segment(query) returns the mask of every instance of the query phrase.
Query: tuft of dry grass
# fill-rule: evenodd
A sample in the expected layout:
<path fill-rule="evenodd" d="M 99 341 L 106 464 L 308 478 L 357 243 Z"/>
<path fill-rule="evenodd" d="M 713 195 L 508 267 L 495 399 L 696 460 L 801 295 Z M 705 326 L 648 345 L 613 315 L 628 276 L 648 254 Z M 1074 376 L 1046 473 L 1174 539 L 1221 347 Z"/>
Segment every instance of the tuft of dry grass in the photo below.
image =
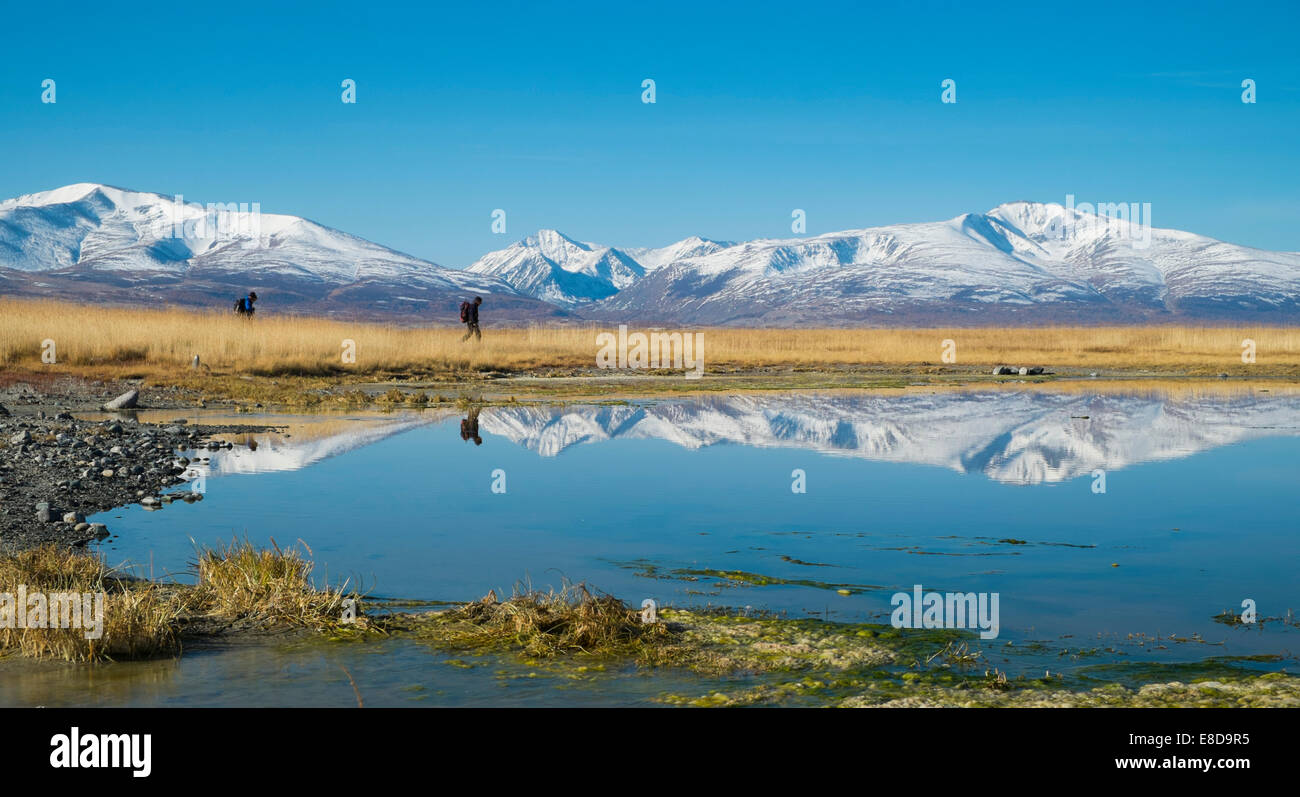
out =
<path fill-rule="evenodd" d="M 344 602 L 350 595 L 346 585 L 318 589 L 310 582 L 314 564 L 295 547 L 282 549 L 272 540 L 272 549 L 260 549 L 246 540 L 199 551 L 196 562 L 197 584 L 186 596 L 188 606 L 191 610 L 232 620 L 252 621 L 268 625 L 294 625 L 314 627 L 331 627 L 339 622 Z"/>
<path fill-rule="evenodd" d="M 530 656 L 549 657 L 574 653 L 635 656 L 643 650 L 669 638 L 672 634 L 664 623 L 643 623 L 639 613 L 613 596 L 591 592 L 585 585 L 565 583 L 561 590 L 540 591 L 516 589 L 509 599 L 501 601 L 493 591 L 480 600 L 438 615 L 434 632 L 443 643 L 456 647 L 509 648 Z"/>
<path fill-rule="evenodd" d="M 314 564 L 295 549 L 261 550 L 245 542 L 201 551 L 197 560 L 198 585 L 191 587 L 123 577 L 108 568 L 100 556 L 50 544 L 25 551 L 0 555 L 0 655 L 15 654 L 37 659 L 83 662 L 140 659 L 178 654 L 183 630 L 192 634 L 194 619 L 213 621 L 202 627 L 212 631 L 234 622 L 254 622 L 267 626 L 338 627 L 345 598 L 358 596 L 346 592 L 346 586 L 316 590 L 309 581 Z M 18 594 L 103 594 L 101 636 L 86 639 L 88 621 L 77 627 L 21 627 L 17 620 L 5 621 L 4 595 L 15 605 Z"/>
<path fill-rule="evenodd" d="M 497 328 L 487 314 L 483 342 L 463 343 L 459 326 L 417 328 L 296 316 L 239 318 L 228 312 L 87 306 L 49 301 L 0 299 L 0 365 L 101 375 L 174 378 L 187 373 L 193 356 L 200 355 L 205 377 L 229 375 L 331 379 L 359 375 L 396 374 L 419 376 L 595 368 L 598 333 L 610 330 L 608 325 Z M 702 328 L 707 371 L 778 367 L 807 368 L 864 365 L 941 367 L 941 347 L 946 339 L 956 343 L 957 366 L 1009 364 L 1091 368 L 1180 369 L 1203 374 L 1244 369 L 1300 374 L 1300 329 L 1293 327 L 1233 326 L 1077 326 L 1069 327 L 881 329 L 768 329 Z M 1245 338 L 1257 343 L 1257 364 L 1244 367 L 1240 356 Z M 43 365 L 41 343 L 53 339 L 59 364 Z M 356 363 L 342 362 L 344 340 L 355 342 Z"/>
<path fill-rule="evenodd" d="M 173 654 L 180 648 L 176 624 L 182 611 L 173 590 L 156 583 L 119 580 L 113 577 L 101 558 L 69 549 L 47 545 L 19 553 L 0 556 L 0 593 L 17 598 L 21 591 L 27 595 L 41 593 L 46 600 L 52 593 L 103 594 L 101 637 L 87 640 L 88 617 L 77 627 L 16 627 L 16 621 L 0 623 L 0 653 L 15 652 L 26 657 L 78 662 L 145 658 Z"/>

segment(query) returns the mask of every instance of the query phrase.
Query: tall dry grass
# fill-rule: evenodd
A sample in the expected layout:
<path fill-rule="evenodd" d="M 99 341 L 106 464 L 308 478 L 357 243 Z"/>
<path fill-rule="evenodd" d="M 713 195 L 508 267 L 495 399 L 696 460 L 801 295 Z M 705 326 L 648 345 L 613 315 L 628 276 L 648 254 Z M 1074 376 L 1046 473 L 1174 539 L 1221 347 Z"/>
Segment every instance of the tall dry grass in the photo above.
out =
<path fill-rule="evenodd" d="M 482 343 L 461 343 L 462 327 L 414 328 L 293 316 L 263 316 L 248 321 L 228 313 L 183 310 L 93 307 L 58 302 L 0 299 L 0 367 L 40 367 L 43 340 L 53 340 L 59 367 L 121 373 L 124 369 L 145 376 L 187 368 L 194 354 L 213 371 L 257 376 L 401 373 L 416 375 L 492 370 L 513 371 L 594 367 L 598 334 L 609 326 L 493 328 L 489 316 Z M 708 369 L 730 368 L 940 364 L 942 341 L 955 341 L 958 365 L 1033 364 L 1062 367 L 1226 369 L 1240 365 L 1243 339 L 1255 340 L 1258 366 L 1287 371 L 1300 368 L 1300 327 L 1248 327 L 1127 326 L 1121 327 L 970 328 L 950 329 L 704 329 L 704 354 Z M 355 341 L 356 364 L 343 363 L 343 341 Z"/>
<path fill-rule="evenodd" d="M 312 626 L 331 625 L 341 616 L 344 602 L 350 595 L 346 585 L 317 589 L 310 580 L 315 564 L 294 547 L 282 549 L 272 540 L 272 549 L 260 549 L 245 540 L 199 550 L 196 563 L 197 585 L 187 596 L 191 609 L 221 617 L 255 621 L 270 625 L 281 624 Z"/>
<path fill-rule="evenodd" d="M 310 581 L 314 563 L 296 548 L 259 549 L 246 541 L 198 550 L 197 584 L 192 587 L 124 577 L 107 567 L 102 556 L 49 544 L 25 551 L 0 554 L 0 656 L 16 654 L 31 658 L 77 662 L 142 659 L 179 653 L 182 630 L 204 619 L 212 630 L 234 623 L 255 623 L 266 627 L 303 626 L 326 630 L 340 627 L 344 599 L 362 597 L 345 586 L 317 588 Z M 16 603 L 22 587 L 26 595 L 60 593 L 103 593 L 102 636 L 87 640 L 86 628 L 62 627 L 43 621 L 47 627 L 23 626 Z"/>
<path fill-rule="evenodd" d="M 10 607 L 15 615 L 0 624 L 0 654 L 15 652 L 31 658 L 80 662 L 137 659 L 174 654 L 179 648 L 179 635 L 175 625 L 182 611 L 173 591 L 166 586 L 150 582 L 124 582 L 115 579 L 101 557 L 51 545 L 46 545 L 31 550 L 0 556 L 0 593 L 15 601 L 21 584 L 28 593 L 54 593 L 103 594 L 102 636 L 88 640 L 86 627 L 17 627 L 18 606 Z"/>

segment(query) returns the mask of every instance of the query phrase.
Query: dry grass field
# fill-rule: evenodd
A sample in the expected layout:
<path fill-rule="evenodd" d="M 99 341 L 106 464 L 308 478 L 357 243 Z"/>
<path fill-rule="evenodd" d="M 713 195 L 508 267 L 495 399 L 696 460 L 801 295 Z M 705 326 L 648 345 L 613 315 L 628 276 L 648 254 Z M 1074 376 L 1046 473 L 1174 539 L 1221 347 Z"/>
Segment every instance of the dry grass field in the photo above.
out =
<path fill-rule="evenodd" d="M 213 372 L 257 376 L 452 376 L 487 371 L 541 374 L 553 369 L 592 369 L 599 347 L 595 336 L 609 327 L 484 328 L 483 342 L 462 343 L 459 327 L 411 328 L 290 316 L 241 319 L 230 313 L 86 306 L 46 301 L 0 299 L 0 368 L 21 370 L 48 369 L 101 377 L 174 375 L 188 368 L 194 354 Z M 803 370 L 860 365 L 910 367 L 942 364 L 943 341 L 954 341 L 957 366 L 1042 365 L 1050 368 L 1119 369 L 1207 375 L 1223 371 L 1281 375 L 1300 375 L 1300 328 L 1204 327 L 1151 326 L 948 329 L 802 329 L 798 330 L 703 328 L 706 371 L 783 367 Z M 1242 363 L 1243 340 L 1254 340 L 1258 357 L 1254 366 Z M 344 362 L 345 341 L 355 342 L 355 363 Z M 55 365 L 41 360 L 52 340 Z"/>

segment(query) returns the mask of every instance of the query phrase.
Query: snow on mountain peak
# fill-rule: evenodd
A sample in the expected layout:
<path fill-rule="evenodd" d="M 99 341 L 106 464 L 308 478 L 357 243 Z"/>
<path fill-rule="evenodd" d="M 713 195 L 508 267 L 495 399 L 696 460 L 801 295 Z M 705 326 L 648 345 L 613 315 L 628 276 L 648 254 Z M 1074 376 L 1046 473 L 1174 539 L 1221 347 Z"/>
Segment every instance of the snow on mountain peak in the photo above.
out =
<path fill-rule="evenodd" d="M 1281 324 L 1300 317 L 1300 253 L 1255 250 L 1187 232 L 1153 228 L 1147 204 L 1010 202 L 943 221 L 903 224 L 780 239 L 722 242 L 695 235 L 662 247 L 618 248 L 581 241 L 545 228 L 503 249 L 487 253 L 464 271 L 448 269 L 302 218 L 261 212 L 258 206 L 208 205 L 94 183 L 81 183 L 0 201 L 0 283 L 6 291 L 53 295 L 40 286 L 64 278 L 66 290 L 104 300 L 136 295 L 138 286 L 172 286 L 277 285 L 281 292 L 324 302 L 346 287 L 366 286 L 368 302 L 381 311 L 421 294 L 457 302 L 461 293 L 516 297 L 518 307 L 577 308 L 586 319 L 636 319 L 662 323 L 797 325 L 812 323 L 1012 323 L 1025 320 L 1132 322 L 1180 317 L 1236 320 L 1262 313 Z"/>
<path fill-rule="evenodd" d="M 133 202 L 139 204 L 155 202 L 164 198 L 159 195 L 134 192 L 116 187 L 95 183 L 77 183 L 46 191 L 38 192 L 0 201 L 0 211 L 21 207 L 35 208 L 71 204 L 85 200 L 97 193 L 114 205 L 119 206 Z"/>
<path fill-rule="evenodd" d="M 553 229 L 541 229 L 534 235 L 527 237 L 515 245 L 524 248 L 535 248 L 545 256 L 563 267 L 572 259 L 580 259 L 587 253 L 592 252 L 595 246 L 577 241 Z"/>
<path fill-rule="evenodd" d="M 155 193 L 138 192 L 94 183 L 81 183 L 0 201 L 0 281 L 8 292 L 121 301 L 126 296 L 143 302 L 164 294 L 201 302 L 254 287 L 275 295 L 282 304 L 317 305 L 329 313 L 339 291 L 368 291 L 375 295 L 368 305 L 394 303 L 413 308 L 435 303 L 453 306 L 468 294 L 514 297 L 510 304 L 529 317 L 552 314 L 555 310 L 522 294 L 504 281 L 440 266 L 296 216 L 262 213 L 258 203 L 213 203 L 208 205 Z"/>

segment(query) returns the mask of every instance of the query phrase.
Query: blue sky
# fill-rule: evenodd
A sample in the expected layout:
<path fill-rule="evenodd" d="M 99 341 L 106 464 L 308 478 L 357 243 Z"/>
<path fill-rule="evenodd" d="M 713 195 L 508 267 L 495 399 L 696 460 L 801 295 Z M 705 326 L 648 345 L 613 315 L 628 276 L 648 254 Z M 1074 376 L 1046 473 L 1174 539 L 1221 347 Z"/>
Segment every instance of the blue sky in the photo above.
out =
<path fill-rule="evenodd" d="M 1300 250 L 1300 66 L 1297 3 L 979 4 L 743 3 L 402 5 L 316 4 L 132 4 L 128 12 L 103 4 L 10 5 L 0 31 L 0 195 L 4 198 L 86 180 L 175 195 L 199 202 L 260 202 L 263 211 L 301 215 L 439 263 L 460 267 L 543 226 L 586 240 L 622 246 L 661 245 L 694 234 L 723 239 L 790 236 L 790 210 L 805 209 L 808 233 L 947 218 L 1014 200 L 1152 203 L 1152 222 L 1267 249 Z M 490 213 L 507 210 L 507 235 L 492 234 Z M 57 81 L 57 104 L 41 104 L 41 82 Z M 357 104 L 340 102 L 344 78 L 357 81 Z M 939 102 L 945 78 L 957 83 L 957 104 Z M 1257 103 L 1241 103 L 1241 80 L 1257 83 Z M 645 78 L 656 80 L 657 103 L 640 101 Z"/>

